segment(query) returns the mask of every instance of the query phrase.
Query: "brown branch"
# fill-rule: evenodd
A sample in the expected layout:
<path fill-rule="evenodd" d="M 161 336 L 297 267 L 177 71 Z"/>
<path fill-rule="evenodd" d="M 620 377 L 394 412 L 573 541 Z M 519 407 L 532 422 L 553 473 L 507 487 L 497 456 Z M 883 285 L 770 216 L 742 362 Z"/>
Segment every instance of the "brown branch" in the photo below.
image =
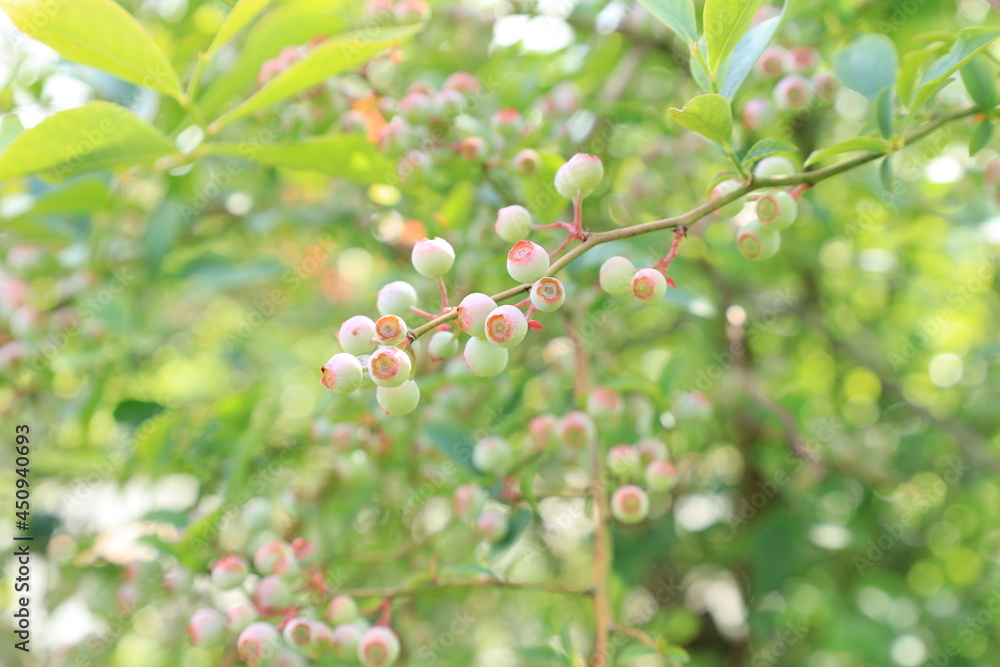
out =
<path fill-rule="evenodd" d="M 544 582 L 514 582 L 487 578 L 480 579 L 439 582 L 429 582 L 421 584 L 386 587 L 365 587 L 342 589 L 337 590 L 336 594 L 345 594 L 357 598 L 377 597 L 399 599 L 418 595 L 429 592 L 455 589 L 492 588 L 512 589 L 585 596 L 593 594 L 591 588 Z"/>

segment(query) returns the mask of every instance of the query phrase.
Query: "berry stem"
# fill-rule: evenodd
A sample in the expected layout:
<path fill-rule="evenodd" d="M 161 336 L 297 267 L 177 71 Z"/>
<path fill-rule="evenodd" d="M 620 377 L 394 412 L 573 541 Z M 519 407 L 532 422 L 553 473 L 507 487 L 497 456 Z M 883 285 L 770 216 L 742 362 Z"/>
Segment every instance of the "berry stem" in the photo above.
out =
<path fill-rule="evenodd" d="M 448 298 L 447 289 L 443 279 L 444 278 L 438 277 L 437 282 L 441 297 L 441 312 L 443 313 L 448 310 Z"/>
<path fill-rule="evenodd" d="M 797 186 L 790 191 L 791 196 L 797 201 L 811 186 L 812 184 L 804 183 Z"/>
<path fill-rule="evenodd" d="M 411 306 L 410 309 L 415 313 L 419 315 L 428 319 L 433 320 L 439 316 L 439 315 L 431 313 L 427 311 L 421 309 L 415 306 Z"/>
<path fill-rule="evenodd" d="M 569 223 L 563 221 L 559 221 L 554 223 L 543 225 L 532 224 L 530 229 L 539 230 L 544 230 L 558 228 L 564 229 L 568 231 L 573 231 L 573 226 Z"/>
<path fill-rule="evenodd" d="M 579 194 L 574 200 L 573 204 L 574 210 L 574 219 L 571 236 L 578 236 L 582 234 L 582 203 L 583 195 Z"/>
<path fill-rule="evenodd" d="M 666 257 L 656 264 L 654 268 L 658 270 L 665 275 L 671 263 L 676 256 L 681 242 L 686 237 L 687 229 L 684 225 L 679 225 L 675 230 L 675 236 L 670 248 Z"/>

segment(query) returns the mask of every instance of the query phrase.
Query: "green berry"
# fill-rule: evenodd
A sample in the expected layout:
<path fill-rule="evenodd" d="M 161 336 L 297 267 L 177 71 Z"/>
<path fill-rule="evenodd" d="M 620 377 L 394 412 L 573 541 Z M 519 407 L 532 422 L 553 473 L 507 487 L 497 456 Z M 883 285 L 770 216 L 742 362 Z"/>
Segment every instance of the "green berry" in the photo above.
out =
<path fill-rule="evenodd" d="M 797 171 L 794 165 L 788 158 L 781 156 L 769 156 L 760 160 L 754 168 L 754 176 L 757 178 L 768 178 L 794 175 Z"/>
<path fill-rule="evenodd" d="M 780 232 L 762 225 L 759 221 L 754 220 L 740 228 L 737 233 L 737 246 L 742 255 L 750 259 L 767 259 L 774 256 L 780 248 Z"/>
<path fill-rule="evenodd" d="M 609 294 L 616 295 L 623 295 L 629 293 L 631 289 L 631 282 L 636 270 L 633 264 L 628 258 L 621 256 L 613 256 L 605 261 L 602 265 L 599 274 L 599 283 L 602 290 Z"/>
<path fill-rule="evenodd" d="M 527 320 L 524 314 L 517 307 L 510 305 L 504 305 L 496 308 L 488 315 L 484 327 L 487 339 L 492 343 L 502 348 L 512 348 L 519 344 L 526 336 L 528 329 Z"/>
<path fill-rule="evenodd" d="M 551 277 L 544 277 L 534 283 L 529 296 L 532 304 L 538 311 L 545 312 L 551 312 L 560 308 L 565 301 L 566 296 L 564 286 L 558 279 Z"/>
<path fill-rule="evenodd" d="M 369 375 L 376 385 L 383 387 L 398 387 L 410 379 L 412 365 L 409 355 L 399 348 L 383 346 L 377 349 L 368 360 Z"/>
<path fill-rule="evenodd" d="M 550 259 L 548 254 L 542 246 L 526 240 L 519 240 L 508 253 L 507 264 L 508 273 L 513 279 L 523 283 L 533 283 L 546 275 L 550 266 Z"/>
<path fill-rule="evenodd" d="M 390 416 L 400 416 L 408 414 L 414 410 L 418 404 L 420 399 L 419 387 L 415 381 L 408 380 L 397 386 L 378 386 L 376 390 L 376 397 L 379 404 Z"/>
<path fill-rule="evenodd" d="M 626 485 L 619 488 L 613 493 L 610 504 L 612 515 L 620 522 L 624 524 L 633 524 L 641 522 L 648 517 L 649 509 L 649 500 L 645 491 L 640 487 L 633 485 Z"/>
<path fill-rule="evenodd" d="M 428 351 L 432 360 L 438 361 L 452 357 L 458 352 L 458 342 L 456 333 L 449 331 L 438 331 L 432 335 L 428 344 Z"/>
<path fill-rule="evenodd" d="M 379 318 L 375 324 L 376 337 L 381 344 L 394 346 L 406 339 L 406 335 L 408 330 L 405 321 L 399 316 L 392 314 L 387 314 Z"/>
<path fill-rule="evenodd" d="M 709 195 L 709 201 L 714 202 L 721 199 L 743 187 L 742 183 L 735 179 L 728 179 L 717 184 L 711 191 Z M 738 214 L 742 209 L 744 201 L 744 197 L 740 197 L 724 205 L 716 211 L 722 217 L 732 217 Z"/>
<path fill-rule="evenodd" d="M 668 285 L 665 277 L 661 271 L 651 268 L 640 269 L 634 274 L 631 285 L 632 293 L 640 301 L 654 302 L 658 301 L 665 295 Z"/>
<path fill-rule="evenodd" d="M 375 322 L 367 317 L 359 315 L 350 318 L 343 323 L 337 333 L 337 338 L 346 353 L 357 356 L 369 353 L 374 345 L 373 339 L 375 335 Z"/>
<path fill-rule="evenodd" d="M 598 186 L 603 178 L 604 172 L 602 161 L 598 157 L 582 153 L 578 153 L 559 168 L 555 177 L 555 186 L 560 195 L 568 199 L 575 199 L 578 195 L 587 196 L 592 190 Z"/>
<path fill-rule="evenodd" d="M 508 361 L 508 351 L 484 339 L 472 337 L 466 344 L 463 357 L 468 367 L 476 375 L 482 377 L 491 377 L 497 375 L 504 370 Z"/>
<path fill-rule="evenodd" d="M 455 252 L 451 245 L 444 239 L 437 237 L 433 239 L 425 238 L 416 243 L 411 254 L 411 261 L 416 271 L 426 277 L 438 277 L 444 275 L 452 266 L 455 260 Z"/>
<path fill-rule="evenodd" d="M 415 288 L 406 281 L 395 281 L 387 284 L 380 289 L 377 296 L 377 309 L 380 315 L 386 315 L 392 313 L 409 313 L 411 308 L 417 305 L 418 298 Z"/>
<path fill-rule="evenodd" d="M 762 194 L 756 203 L 756 211 L 758 219 L 762 225 L 777 230 L 785 229 L 795 222 L 798 213 L 797 202 L 791 194 L 783 190 L 773 190 Z"/>
<path fill-rule="evenodd" d="M 490 296 L 480 293 L 471 293 L 462 299 L 456 311 L 456 323 L 459 329 L 472 336 L 481 338 L 485 337 L 485 325 L 486 319 L 491 312 L 497 308 L 496 302 Z"/>
<path fill-rule="evenodd" d="M 518 205 L 513 205 L 499 209 L 497 219 L 494 226 L 496 233 L 505 241 L 512 243 L 527 236 L 530 231 L 532 222 L 531 215 L 525 207 Z"/>
<path fill-rule="evenodd" d="M 503 438 L 496 436 L 491 436 L 482 439 L 473 447 L 472 460 L 475 467 L 482 472 L 490 474 L 502 474 L 508 469 L 512 458 L 512 451 L 508 442 Z"/>

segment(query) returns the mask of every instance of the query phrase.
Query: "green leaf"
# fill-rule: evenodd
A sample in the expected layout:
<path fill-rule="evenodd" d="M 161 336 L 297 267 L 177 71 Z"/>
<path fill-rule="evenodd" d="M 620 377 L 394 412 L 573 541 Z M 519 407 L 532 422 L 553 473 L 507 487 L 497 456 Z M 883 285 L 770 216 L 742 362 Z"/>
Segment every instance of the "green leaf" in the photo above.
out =
<path fill-rule="evenodd" d="M 450 459 L 468 471 L 478 476 L 482 475 L 472 464 L 472 454 L 474 443 L 473 439 L 463 431 L 446 422 L 432 422 L 425 427 L 426 434 L 433 446 Z"/>
<path fill-rule="evenodd" d="M 472 216 L 475 205 L 475 182 L 464 180 L 454 184 L 446 200 L 434 216 L 436 222 L 445 228 L 464 228 Z"/>
<path fill-rule="evenodd" d="M 309 170 L 362 183 L 391 182 L 397 177 L 396 165 L 378 152 L 374 144 L 367 141 L 364 136 L 355 134 L 335 134 L 294 141 L 255 144 L 250 142 L 234 143 L 206 143 L 201 147 L 205 155 L 221 154 L 238 156 L 262 164 L 302 170 Z"/>
<path fill-rule="evenodd" d="M 106 178 L 96 175 L 87 175 L 65 181 L 57 186 L 48 188 L 37 196 L 33 205 L 27 215 L 34 216 L 58 213 L 90 212 L 104 209 L 113 201 Z"/>
<path fill-rule="evenodd" d="M 894 193 L 894 179 L 890 155 L 882 160 L 879 167 L 879 174 L 883 187 L 890 193 Z"/>
<path fill-rule="evenodd" d="M 991 113 L 998 103 L 998 99 L 995 82 L 997 75 L 993 67 L 985 57 L 979 56 L 972 59 L 960 69 L 960 75 L 967 90 L 979 109 L 986 113 Z"/>
<path fill-rule="evenodd" d="M 796 151 L 797 147 L 789 142 L 778 138 L 769 137 L 760 140 L 753 145 L 742 158 L 742 165 L 747 169 L 752 168 L 754 164 L 765 157 L 771 156 L 783 152 Z"/>
<path fill-rule="evenodd" d="M 639 0 L 639 2 L 657 18 L 669 27 L 690 45 L 697 44 L 698 36 L 695 15 L 695 9 L 693 0 Z"/>
<path fill-rule="evenodd" d="M 1000 28 L 982 27 L 974 27 L 960 30 L 957 38 L 948 53 L 934 62 L 922 78 L 915 97 L 913 108 L 919 108 L 928 101 L 946 84 L 948 79 L 979 52 L 1000 37 Z"/>
<path fill-rule="evenodd" d="M 158 403 L 131 399 L 127 399 L 118 403 L 113 413 L 113 417 L 118 423 L 126 425 L 134 429 L 147 420 L 162 412 L 166 408 Z"/>
<path fill-rule="evenodd" d="M 838 53 L 834 60 L 835 71 L 842 84 L 873 100 L 883 88 L 894 84 L 899 63 L 895 45 L 887 36 L 878 34 L 866 34 Z"/>
<path fill-rule="evenodd" d="M 993 129 L 993 125 L 989 120 L 985 120 L 977 125 L 970 137 L 969 146 L 969 153 L 970 157 L 974 155 L 980 150 L 987 145 L 992 135 Z"/>
<path fill-rule="evenodd" d="M 527 661 L 526 664 L 534 665 L 542 663 L 555 663 L 563 665 L 571 663 L 562 655 L 549 646 L 537 646 L 520 648 L 516 651 Z"/>
<path fill-rule="evenodd" d="M 4 116 L 0 121 L 0 151 L 3 151 L 24 129 L 24 128 L 18 116 L 12 113 Z"/>
<path fill-rule="evenodd" d="M 0 0 L 0 9 L 4 10 L 18 29 L 30 37 L 50 47 L 67 59 L 106 71 L 126 81 L 159 91 L 179 100 L 183 97 L 177 75 L 166 56 L 139 24 L 123 7 L 112 0 L 75 0 L 53 4 L 44 0 Z"/>
<path fill-rule="evenodd" d="M 175 152 L 174 146 L 159 130 L 139 119 L 123 107 L 103 101 L 95 101 L 78 108 L 56 113 L 16 137 L 0 155 L 0 180 L 37 173 L 53 180 L 61 180 L 71 175 L 90 170 L 108 168 L 113 166 L 146 163 Z"/>
<path fill-rule="evenodd" d="M 825 149 L 819 150 L 812 153 L 807 159 L 803 165 L 807 167 L 823 159 L 847 152 L 858 151 L 873 151 L 884 153 L 888 151 L 888 144 L 885 140 L 873 137 L 856 137 L 841 142 Z"/>
<path fill-rule="evenodd" d="M 905 54 L 902 60 L 902 64 L 897 75 L 896 88 L 897 97 L 905 106 L 910 107 L 912 102 L 916 84 L 922 75 L 926 64 L 929 60 L 943 50 L 944 46 L 940 44 Z"/>
<path fill-rule="evenodd" d="M 762 5 L 764 0 L 706 0 L 703 19 L 707 48 L 708 64 L 714 80 L 720 65 L 732 51 L 749 28 L 754 17 Z"/>
<path fill-rule="evenodd" d="M 783 7 L 780 14 L 765 20 L 753 27 L 740 39 L 732 53 L 729 63 L 721 80 L 722 84 L 721 94 L 728 99 L 733 100 L 740 87 L 752 69 L 754 64 L 770 41 L 783 20 L 786 3 Z"/>
<path fill-rule="evenodd" d="M 565 210 L 566 200 L 557 194 L 553 185 L 555 174 L 565 161 L 564 157 L 557 153 L 543 150 L 539 152 L 542 162 L 541 167 L 536 174 L 520 176 L 520 183 L 524 193 L 525 204 L 534 217 L 538 224 L 549 224 L 559 219 Z"/>
<path fill-rule="evenodd" d="M 730 147 L 733 127 L 732 111 L 729 100 L 719 94 L 704 94 L 691 99 L 682 109 L 669 108 L 670 117 L 684 127 L 702 135 L 726 148 Z"/>
<path fill-rule="evenodd" d="M 256 18 L 272 0 L 239 0 L 226 17 L 205 54 L 205 58 L 209 59 L 229 40 Z"/>
<path fill-rule="evenodd" d="M 519 510 L 510 515 L 508 526 L 508 531 L 506 535 L 491 546 L 490 553 L 490 557 L 495 557 L 504 552 L 515 543 L 530 523 L 532 514 L 529 510 Z"/>
<path fill-rule="evenodd" d="M 270 81 L 243 103 L 219 117 L 213 124 L 218 128 L 256 111 L 267 107 L 320 83 L 331 76 L 348 70 L 386 49 L 401 43 L 422 29 L 422 24 L 400 27 L 370 28 L 341 35 L 323 42 Z"/>
<path fill-rule="evenodd" d="M 682 664 L 687 664 L 690 660 L 690 656 L 686 650 L 678 646 L 671 645 L 664 650 L 664 655 L 675 662 Z"/>
<path fill-rule="evenodd" d="M 660 651 L 641 643 L 634 643 L 623 650 L 616 655 L 616 660 L 621 663 L 625 663 L 632 660 L 651 655 L 661 655 Z"/>
<path fill-rule="evenodd" d="M 878 95 L 875 102 L 875 111 L 877 124 L 883 137 L 888 138 L 892 136 L 893 132 L 894 109 L 895 105 L 894 88 L 891 86 L 886 86 Z"/>
<path fill-rule="evenodd" d="M 714 93 L 712 82 L 709 74 L 705 67 L 703 59 L 692 57 L 689 64 L 690 66 L 692 77 L 701 89 L 707 93 Z M 698 43 L 697 48 L 704 52 L 705 50 L 705 38 L 703 34 Z"/>

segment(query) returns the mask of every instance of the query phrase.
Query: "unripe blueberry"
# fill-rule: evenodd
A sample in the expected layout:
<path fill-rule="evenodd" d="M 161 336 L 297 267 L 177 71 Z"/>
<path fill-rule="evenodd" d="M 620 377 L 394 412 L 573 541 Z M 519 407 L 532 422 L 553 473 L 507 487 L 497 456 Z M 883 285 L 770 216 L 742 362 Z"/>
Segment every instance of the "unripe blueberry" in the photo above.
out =
<path fill-rule="evenodd" d="M 646 301 L 653 302 L 658 301 L 665 295 L 668 285 L 665 277 L 661 271 L 653 268 L 644 268 L 639 270 L 634 274 L 631 285 L 633 296 L 642 301 Z"/>
<path fill-rule="evenodd" d="M 565 301 L 566 296 L 564 286 L 558 279 L 551 277 L 544 277 L 534 283 L 529 296 L 532 304 L 538 311 L 545 312 L 550 312 L 559 309 Z"/>
<path fill-rule="evenodd" d="M 311 620 L 311 635 L 309 643 L 306 647 L 306 654 L 313 658 L 320 658 L 329 654 L 333 651 L 333 644 L 332 629 L 321 621 Z"/>
<path fill-rule="evenodd" d="M 797 172 L 795 165 L 787 158 L 782 156 L 769 156 L 760 160 L 756 165 L 754 169 L 754 176 L 759 179 L 795 175 Z"/>
<path fill-rule="evenodd" d="M 465 347 L 463 356 L 467 366 L 476 375 L 482 377 L 491 377 L 497 375 L 504 370 L 508 361 L 508 351 L 482 338 L 473 337 L 468 340 Z"/>
<path fill-rule="evenodd" d="M 240 526 L 249 532 L 255 532 L 267 528 L 271 521 L 271 503 L 265 498 L 259 497 L 255 497 L 248 500 L 243 506 L 240 515 Z"/>
<path fill-rule="evenodd" d="M 465 102 L 465 96 L 456 90 L 448 89 L 444 89 L 435 95 L 433 99 L 433 108 L 432 112 L 435 119 L 450 122 L 462 109 Z"/>
<path fill-rule="evenodd" d="M 356 356 L 345 352 L 333 355 L 321 369 L 322 373 L 321 382 L 325 387 L 341 394 L 351 393 L 360 387 L 362 382 L 362 367 Z"/>
<path fill-rule="evenodd" d="M 778 107 L 786 110 L 799 108 L 807 104 L 811 96 L 811 89 L 809 81 L 800 75 L 790 74 L 778 81 L 773 90 L 773 99 Z"/>
<path fill-rule="evenodd" d="M 503 438 L 496 436 L 489 436 L 478 441 L 473 448 L 472 461 L 475 467 L 482 472 L 492 474 L 500 474 L 505 473 L 511 462 L 513 452 L 508 442 Z"/>
<path fill-rule="evenodd" d="M 361 112 L 354 110 L 349 110 L 340 115 L 339 126 L 341 131 L 345 133 L 360 133 L 365 131 L 367 126 L 365 116 Z"/>
<path fill-rule="evenodd" d="M 606 464 L 609 471 L 616 477 L 623 480 L 632 480 L 637 479 L 642 469 L 639 452 L 634 446 L 626 444 L 613 446 L 608 452 L 606 458 Z"/>
<path fill-rule="evenodd" d="M 240 633 L 252 623 L 258 620 L 259 615 L 255 606 L 245 603 L 241 603 L 232 606 L 227 610 L 226 617 L 226 626 L 229 631 L 235 633 Z"/>
<path fill-rule="evenodd" d="M 400 113 L 409 123 L 418 124 L 422 124 L 427 122 L 430 116 L 432 103 L 431 97 L 427 94 L 417 91 L 407 93 L 400 101 L 399 106 Z"/>
<path fill-rule="evenodd" d="M 191 617 L 187 626 L 187 636 L 192 645 L 204 648 L 211 648 L 220 644 L 225 637 L 226 627 L 225 618 L 217 611 L 213 609 L 198 609 Z"/>
<path fill-rule="evenodd" d="M 752 132 L 756 132 L 762 128 L 771 124 L 775 117 L 774 109 L 770 101 L 762 98 L 753 98 L 745 104 L 740 113 L 740 117 L 744 125 Z"/>
<path fill-rule="evenodd" d="M 551 414 L 543 414 L 533 418 L 529 423 L 528 430 L 533 446 L 537 449 L 543 451 L 548 449 L 554 436 L 559 419 Z"/>
<path fill-rule="evenodd" d="M 354 621 L 359 617 L 359 611 L 357 603 L 351 595 L 341 594 L 334 597 L 329 604 L 326 617 L 332 624 L 337 625 Z"/>
<path fill-rule="evenodd" d="M 406 281 L 393 281 L 383 286 L 378 293 L 376 303 L 379 314 L 384 315 L 395 313 L 409 313 L 411 308 L 417 305 L 418 297 L 415 288 Z"/>
<path fill-rule="evenodd" d="M 604 173 L 602 161 L 597 157 L 582 153 L 578 153 L 559 168 L 555 177 L 555 186 L 558 193 L 565 198 L 574 199 L 578 196 L 585 196 L 598 186 L 603 178 Z"/>
<path fill-rule="evenodd" d="M 287 621 L 282 632 L 283 636 L 289 644 L 301 648 L 305 647 L 310 643 L 313 633 L 313 628 L 311 619 L 300 617 L 295 617 Z"/>
<path fill-rule="evenodd" d="M 596 387 L 589 395 L 587 399 L 587 412 L 598 420 L 605 419 L 613 420 L 619 418 L 622 414 L 624 410 L 624 402 L 620 394 L 612 388 L 606 387 Z"/>
<path fill-rule="evenodd" d="M 573 447 L 583 447 L 593 441 L 597 434 L 596 426 L 590 415 L 581 411 L 571 411 L 562 417 L 558 426 L 558 434 L 560 439 L 565 445 Z"/>
<path fill-rule="evenodd" d="M 811 86 L 816 96 L 821 100 L 827 102 L 832 101 L 835 97 L 840 88 L 839 80 L 832 74 L 824 72 L 813 76 L 811 80 Z"/>
<path fill-rule="evenodd" d="M 456 323 L 459 329 L 468 334 L 475 337 L 485 337 L 485 323 L 488 315 L 498 307 L 496 303 L 490 296 L 480 293 L 471 293 L 461 300 L 457 309 Z"/>
<path fill-rule="evenodd" d="M 527 320 L 524 314 L 517 307 L 510 305 L 502 305 L 493 310 L 487 317 L 484 327 L 487 339 L 494 344 L 503 348 L 512 348 L 519 344 L 526 336 L 528 329 Z"/>
<path fill-rule="evenodd" d="M 298 566 L 290 545 L 280 540 L 271 540 L 260 546 L 254 554 L 253 559 L 254 565 L 258 572 L 265 575 L 269 574 L 282 575 L 290 571 L 298 571 Z"/>
<path fill-rule="evenodd" d="M 451 331 L 437 331 L 431 337 L 428 344 L 428 349 L 431 360 L 438 361 L 452 357 L 458 352 L 458 344 L 457 335 Z"/>
<path fill-rule="evenodd" d="M 445 89 L 452 90 L 465 94 L 476 93 L 480 88 L 480 84 L 475 76 L 465 71 L 459 71 L 451 74 L 446 78 L 443 86 Z"/>
<path fill-rule="evenodd" d="M 283 646 L 277 649 L 273 657 L 268 663 L 268 667 L 307 667 L 307 661 L 301 654 L 292 648 Z"/>
<path fill-rule="evenodd" d="M 524 125 L 524 119 L 518 110 L 513 108 L 505 108 L 497 111 L 492 117 L 491 122 L 493 129 L 499 132 L 509 138 L 517 135 L 522 129 Z"/>
<path fill-rule="evenodd" d="M 257 584 L 252 596 L 255 604 L 262 610 L 280 610 L 291 606 L 293 599 L 291 590 L 282 579 L 274 575 L 269 575 L 262 578 Z"/>
<path fill-rule="evenodd" d="M 485 493 L 481 487 L 473 483 L 468 483 L 460 486 L 455 489 L 452 495 L 452 507 L 454 515 L 459 518 L 466 518 L 481 511 L 486 498 Z"/>
<path fill-rule="evenodd" d="M 737 246 L 742 255 L 750 259 L 767 259 L 774 256 L 780 248 L 780 232 L 762 225 L 756 220 L 740 227 L 737 233 Z"/>
<path fill-rule="evenodd" d="M 383 345 L 393 346 L 397 345 L 406 339 L 407 326 L 404 320 L 399 316 L 392 314 L 387 314 L 379 318 L 376 322 L 375 328 L 378 341 Z"/>
<path fill-rule="evenodd" d="M 646 492 L 640 487 L 633 485 L 626 485 L 617 489 L 613 494 L 611 500 L 611 514 L 620 522 L 626 524 L 633 524 L 641 522 L 647 518 L 649 511 L 649 501 Z"/>
<path fill-rule="evenodd" d="M 525 207 L 518 205 L 512 205 L 499 209 L 494 228 L 496 233 L 505 241 L 514 242 L 527 236 L 531 229 L 532 219 L 530 213 Z"/>
<path fill-rule="evenodd" d="M 602 265 L 599 272 L 599 285 L 606 293 L 614 295 L 622 295 L 628 293 L 631 289 L 631 282 L 636 270 L 633 264 L 628 258 L 621 256 L 613 256 L 605 261 Z"/>
<path fill-rule="evenodd" d="M 398 387 L 410 379 L 412 364 L 410 358 L 407 353 L 399 348 L 383 346 L 378 348 L 371 356 L 368 362 L 369 375 L 375 384 L 381 387 Z"/>
<path fill-rule="evenodd" d="M 754 66 L 757 73 L 764 77 L 773 78 L 782 74 L 784 60 L 786 55 L 786 51 L 782 46 L 772 45 L 764 49 Z"/>
<path fill-rule="evenodd" d="M 376 391 L 376 397 L 379 404 L 386 413 L 391 416 L 403 416 L 413 411 L 419 403 L 420 397 L 419 387 L 415 381 L 409 380 L 398 386 L 393 387 L 387 386 L 377 386 Z"/>
<path fill-rule="evenodd" d="M 357 655 L 357 649 L 361 638 L 362 630 L 356 623 L 346 623 L 337 626 L 333 631 L 332 635 L 333 651 L 336 657 L 341 660 L 354 660 Z"/>
<path fill-rule="evenodd" d="M 797 215 L 797 202 L 791 194 L 783 190 L 773 190 L 762 194 L 756 203 L 756 211 L 758 219 L 763 226 L 778 230 L 785 229 L 795 222 Z"/>
<path fill-rule="evenodd" d="M 211 579 L 213 584 L 217 587 L 223 590 L 227 590 L 235 588 L 241 585 L 245 579 L 249 571 L 248 562 L 240 556 L 234 555 L 227 555 L 222 558 L 213 565 L 211 571 Z"/>
<path fill-rule="evenodd" d="M 410 126 L 401 116 L 397 116 L 380 128 L 379 132 L 378 145 L 381 150 L 388 155 L 397 157 L 403 154 L 412 147 L 413 132 Z"/>
<path fill-rule="evenodd" d="M 302 537 L 296 537 L 291 544 L 294 557 L 300 563 L 306 564 L 311 562 L 315 559 L 316 553 L 315 545 L 307 539 Z"/>
<path fill-rule="evenodd" d="M 516 242 L 508 254 L 507 261 L 507 269 L 509 274 L 513 279 L 523 283 L 533 283 L 546 275 L 550 266 L 550 259 L 548 254 L 542 246 L 526 240 L 521 240 Z"/>
<path fill-rule="evenodd" d="M 797 46 L 788 50 L 784 57 L 783 62 L 784 70 L 789 73 L 800 74 L 808 74 L 816 67 L 818 59 L 818 53 L 814 48 L 807 46 Z"/>
<path fill-rule="evenodd" d="M 485 509 L 476 520 L 475 530 L 478 534 L 487 540 L 495 543 L 504 537 L 507 533 L 509 529 L 509 521 L 507 515 L 500 511 L 495 509 Z"/>
<path fill-rule="evenodd" d="M 338 341 L 347 353 L 355 356 L 370 353 L 374 345 L 373 339 L 375 335 L 375 322 L 367 317 L 359 315 L 350 318 L 342 324 L 337 334 Z"/>
<path fill-rule="evenodd" d="M 446 240 L 439 237 L 432 239 L 424 238 L 416 243 L 411 254 L 411 260 L 415 270 L 425 277 L 438 277 L 444 275 L 453 265 L 455 258 L 455 253 L 453 248 Z"/>
<path fill-rule="evenodd" d="M 280 645 L 281 639 L 277 630 L 270 624 L 263 622 L 253 622 L 240 633 L 237 642 L 237 648 L 240 659 L 252 666 L 263 665 L 273 656 Z"/>
<path fill-rule="evenodd" d="M 727 179 L 716 185 L 711 191 L 709 195 L 709 201 L 714 202 L 727 196 L 743 187 L 742 183 L 735 179 Z M 732 217 L 738 214 L 742 210 L 744 197 L 740 197 L 722 206 L 717 211 L 721 217 Z"/>
<path fill-rule="evenodd" d="M 364 7 L 364 12 L 367 18 L 372 19 L 376 19 L 380 21 L 392 15 L 394 4 L 393 0 L 367 0 Z"/>
<path fill-rule="evenodd" d="M 541 168 L 541 158 L 538 152 L 532 149 L 523 149 L 517 153 L 514 159 L 515 168 L 522 174 L 529 175 L 536 173 Z"/>
<path fill-rule="evenodd" d="M 984 181 L 987 185 L 994 186 L 1000 184 L 1000 156 L 992 159 L 984 166 L 983 173 Z"/>
<path fill-rule="evenodd" d="M 676 486 L 678 475 L 676 468 L 671 462 L 664 460 L 654 460 L 647 465 L 645 472 L 645 479 L 647 488 L 651 491 L 656 492 L 663 492 L 668 491 Z"/>
<path fill-rule="evenodd" d="M 636 446 L 641 460 L 645 465 L 654 460 L 665 458 L 668 454 L 667 446 L 663 441 L 656 438 L 648 437 L 640 439 Z"/>
<path fill-rule="evenodd" d="M 398 658 L 400 651 L 400 643 L 395 634 L 388 628 L 384 626 L 373 626 L 365 631 L 358 645 L 357 654 L 358 660 L 367 667 L 377 667 L 394 664 Z"/>
<path fill-rule="evenodd" d="M 478 163 L 485 159 L 487 147 L 485 142 L 481 137 L 475 136 L 470 136 L 463 140 L 459 147 L 460 154 L 467 160 L 474 163 Z"/>

